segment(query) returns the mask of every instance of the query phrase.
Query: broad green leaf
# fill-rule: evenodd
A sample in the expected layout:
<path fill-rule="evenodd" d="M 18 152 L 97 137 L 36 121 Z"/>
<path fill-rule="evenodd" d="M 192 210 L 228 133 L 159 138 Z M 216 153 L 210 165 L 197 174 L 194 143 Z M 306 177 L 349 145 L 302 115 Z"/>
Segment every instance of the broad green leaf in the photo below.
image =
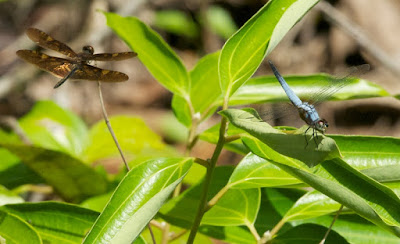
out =
<path fill-rule="evenodd" d="M 187 100 L 186 100 L 182 97 L 174 93 L 171 104 L 174 114 L 178 121 L 188 128 L 191 126 L 192 122 L 192 112 L 194 111 L 191 111 Z"/>
<path fill-rule="evenodd" d="M 135 240 L 153 217 L 158 211 L 164 202 L 182 180 L 190 168 L 193 162 L 193 158 L 160 158 L 146 161 L 131 170 L 120 183 L 109 202 L 93 226 L 91 230 L 85 239 L 83 243 L 130 243 Z"/>
<path fill-rule="evenodd" d="M 171 223 L 177 226 L 184 228 L 190 228 L 193 221 L 198 208 L 200 198 L 204 179 L 202 181 L 192 186 L 177 197 L 174 198 L 169 201 L 160 209 L 159 214 L 162 218 Z M 233 171 L 233 167 L 229 166 L 223 166 L 219 167 L 216 167 L 211 182 L 208 197 L 208 201 L 223 188 L 226 184 L 232 171 Z"/>
<path fill-rule="evenodd" d="M 246 225 L 254 222 L 258 212 L 260 201 L 260 193 L 258 189 L 228 189 L 227 191 L 212 209 L 207 212 L 202 220 L 202 224 L 207 225 L 225 226 Z M 184 227 L 189 228 L 195 216 L 198 206 L 202 188 L 202 182 L 192 187 L 179 196 L 171 200 L 161 208 L 160 213 L 163 218 L 177 225 Z M 217 167 L 212 180 L 209 198 L 210 199 L 220 190 L 225 186 L 232 171 L 232 167 Z"/>
<path fill-rule="evenodd" d="M 210 6 L 209 6 L 206 12 L 206 16 L 207 22 L 211 31 L 227 40 L 238 29 L 232 17 L 228 11 L 223 8 L 216 5 L 212 5 Z"/>
<path fill-rule="evenodd" d="M 18 163 L 11 166 L 5 169 L 0 171 L 0 185 L 2 185 L 10 189 L 26 184 L 36 184 L 45 183 L 45 180 L 43 179 L 26 165 L 23 163 L 18 159 Z M 2 151 L 6 149 L 0 149 Z M 10 155 L 11 153 L 7 151 Z M 15 157 L 14 154 L 13 157 Z"/>
<path fill-rule="evenodd" d="M 220 124 L 221 123 L 218 123 L 200 134 L 199 137 L 202 140 L 215 144 L 217 144 L 219 136 Z M 224 144 L 224 147 L 229 150 L 235 152 L 239 154 L 245 155 L 249 152 L 248 147 L 247 149 L 239 139 Z M 238 136 L 241 134 L 245 133 L 245 131 L 238 128 L 232 125 L 229 125 L 227 132 L 226 130 L 226 135 L 229 136 Z"/>
<path fill-rule="evenodd" d="M 323 135 L 319 135 L 318 138 L 313 137 L 311 129 L 308 134 L 304 134 L 307 127 L 303 127 L 294 133 L 289 132 L 288 134 L 275 129 L 260 119 L 254 110 L 246 110 L 228 109 L 220 112 L 219 113 L 224 116 L 235 126 L 246 131 L 260 140 L 273 150 L 276 152 L 301 161 L 310 167 L 317 165 L 322 161 L 331 159 L 336 157 L 340 157 L 340 153 L 336 145 L 335 141 L 330 138 Z"/>
<path fill-rule="evenodd" d="M 400 159 L 400 139 L 392 137 L 362 136 L 332 135 L 329 136 L 336 141 L 345 160 L 354 167 L 361 170 L 369 169 L 373 168 L 378 169 L 378 168 L 389 169 L 392 167 L 396 168 Z M 384 177 L 388 181 L 399 180 L 398 176 L 400 172 L 396 170 L 391 171 L 393 172 L 387 171 L 385 176 L 382 175 L 378 178 L 373 177 L 379 181 L 385 181 Z M 391 174 L 393 175 L 386 175 Z"/>
<path fill-rule="evenodd" d="M 156 152 L 163 152 L 167 153 L 168 148 L 162 141 L 161 137 L 150 129 L 141 118 L 126 116 L 116 116 L 109 119 L 115 134 L 127 160 L 129 161 L 140 156 L 150 156 L 156 154 Z M 100 121 L 90 129 L 90 139 L 91 143 L 84 153 L 85 157 L 85 161 L 92 162 L 103 159 L 112 158 L 120 159 L 120 154 L 104 121 Z"/>
<path fill-rule="evenodd" d="M 300 181 L 279 168 L 267 160 L 257 156 L 257 155 L 250 153 L 245 157 L 244 157 L 237 167 L 235 169 L 230 178 L 228 183 L 231 187 L 238 188 L 245 188 L 268 187 L 281 187 L 297 185 L 301 183 Z"/>
<path fill-rule="evenodd" d="M 192 124 L 192 120 L 196 120 L 197 123 L 203 120 L 213 113 L 217 107 L 216 103 L 221 95 L 221 90 L 218 82 L 218 65 L 219 51 L 205 56 L 199 60 L 195 67 L 190 72 L 191 83 L 190 94 L 190 105 L 185 99 L 178 95 L 174 94 L 172 105 L 175 114 L 179 121 L 188 127 Z"/>
<path fill-rule="evenodd" d="M 383 243 L 388 244 L 394 244 L 399 243 L 399 238 L 389 232 L 377 227 L 368 221 L 356 215 L 340 215 L 333 225 L 333 230 L 334 230 L 349 241 L 350 243 L 359 244 L 379 244 Z M 327 227 L 331 225 L 334 216 L 325 216 L 319 218 L 304 220 L 306 221 L 292 221 L 291 223 L 296 225 L 306 223 L 313 223 Z"/>
<path fill-rule="evenodd" d="M 73 205 L 56 202 L 42 202 L 40 203 L 34 203 L 14 204 L 6 205 L 0 208 L 2 211 L 13 214 L 30 223 L 39 234 L 44 243 L 58 243 L 62 244 L 81 243 L 86 233 L 90 228 L 99 214 L 97 212 Z"/>
<path fill-rule="evenodd" d="M 90 196 L 101 194 L 107 190 L 107 181 L 103 176 L 79 160 L 61 152 L 31 146 L 4 144 L 0 144 L 1 147 L 5 148 L 20 158 L 26 166 L 27 166 L 44 180 L 47 184 L 51 186 L 67 201 L 78 202 Z"/>
<path fill-rule="evenodd" d="M 183 97 L 187 98 L 189 94 L 190 84 L 190 79 L 187 71 L 179 57 L 176 54 L 158 34 L 141 21 L 135 17 L 122 17 L 113 13 L 104 13 L 107 19 L 107 25 L 112 28 L 117 35 L 126 42 L 129 47 L 138 54 L 140 60 L 157 80 L 170 91 Z"/>
<path fill-rule="evenodd" d="M 296 243 L 303 244 L 316 243 L 320 243 L 329 228 L 314 224 L 304 224 L 295 227 L 283 233 L 279 233 L 278 236 L 273 239 L 270 243 L 274 244 L 287 243 Z M 347 240 L 334 231 L 331 231 L 328 236 L 325 243 L 345 244 L 350 242 L 346 241 Z"/>
<path fill-rule="evenodd" d="M 230 105 L 240 105 L 270 102 L 285 102 L 289 101 L 284 91 L 274 76 L 262 76 L 260 77 L 252 78 L 241 87 L 237 91 L 230 99 Z M 300 97 L 306 99 L 316 94 L 324 88 L 334 85 L 334 83 L 339 81 L 339 78 L 325 74 L 314 74 L 308 75 L 285 76 L 284 78 L 295 93 Z M 389 96 L 389 93 L 380 86 L 364 79 L 358 78 L 349 78 L 345 81 L 347 85 L 328 97 L 329 100 L 346 100 L 364 98 L 385 96 Z"/>
<path fill-rule="evenodd" d="M 249 79 L 256 70 L 264 58 L 277 44 L 292 27 L 295 23 L 299 21 L 304 14 L 318 2 L 317 0 L 271 0 L 262 8 L 235 33 L 225 44 L 220 55 L 219 68 L 219 75 L 222 92 L 227 96 L 230 96 L 245 82 Z"/>
<path fill-rule="evenodd" d="M 313 218 L 333 213 L 339 210 L 341 205 L 325 195 L 317 191 L 312 191 L 307 193 L 299 199 L 285 215 L 284 218 L 287 221 L 297 220 L 304 219 Z"/>
<path fill-rule="evenodd" d="M 196 24 L 191 17 L 186 15 L 184 12 L 176 10 L 160 10 L 155 13 L 154 25 L 159 28 L 178 35 L 181 35 L 193 38 L 198 36 L 199 32 L 198 28 Z"/>
<path fill-rule="evenodd" d="M 83 121 L 80 118 L 69 111 L 60 107 L 51 101 L 41 101 L 36 103 L 32 110 L 18 121 L 20 125 L 33 144 L 42 147 L 52 150 L 62 151 L 62 152 L 67 153 L 76 157 L 80 157 L 88 142 L 88 133 L 87 128 Z"/>
<path fill-rule="evenodd" d="M 80 204 L 80 206 L 85 208 L 90 209 L 94 211 L 101 212 L 107 204 L 110 199 L 112 195 L 112 192 L 111 192 L 104 194 L 95 196 L 87 199 Z"/>
<path fill-rule="evenodd" d="M 220 199 L 216 205 L 205 214 L 202 220 L 202 224 L 205 224 L 217 226 L 228 226 L 249 225 L 254 224 L 255 220 L 257 216 L 260 205 L 261 197 L 259 189 L 255 188 L 253 189 L 234 189 L 228 190 L 224 196 Z"/>
<path fill-rule="evenodd" d="M 0 185 L 0 206 L 7 204 L 17 203 L 21 203 L 25 201 L 21 198 L 21 197 L 5 188 L 4 186 Z"/>
<path fill-rule="evenodd" d="M 37 232 L 26 222 L 20 218 L 12 214 L 0 210 L 0 242 L 10 244 L 41 244 L 42 242 Z"/>
<path fill-rule="evenodd" d="M 259 234 L 260 233 L 264 233 L 268 230 L 273 229 L 281 220 L 283 215 L 282 213 L 286 212 L 293 204 L 304 192 L 303 190 L 294 189 L 274 188 L 262 188 L 261 190 L 262 196 L 260 209 L 255 223 L 255 226 Z M 285 231 L 293 227 L 288 223 L 286 223 L 282 226 L 281 231 Z"/>
<path fill-rule="evenodd" d="M 400 204 L 400 200 L 396 194 L 391 190 L 359 172 L 338 158 L 331 160 L 325 161 L 311 171 L 308 167 L 299 168 L 297 163 L 288 160 L 288 158 L 277 155 L 272 155 L 274 159 L 272 162 L 279 167 L 327 196 L 353 210 L 358 214 L 379 226 L 399 236 L 400 232 L 399 226 L 400 214 L 399 208 Z M 249 138 L 243 138 L 246 144 L 251 150 L 254 153 L 261 157 L 268 158 L 270 149 L 264 144 L 257 140 Z"/>
<path fill-rule="evenodd" d="M 199 232 L 214 238 L 217 239 L 221 240 L 228 243 L 237 244 L 256 244 L 257 242 L 254 238 L 254 236 L 250 233 L 246 227 L 240 226 L 215 226 L 203 225 L 199 227 Z M 203 244 L 200 241 L 199 244 Z M 197 241 L 197 237 L 196 235 L 196 239 Z"/>
<path fill-rule="evenodd" d="M 175 234 L 184 232 L 185 231 L 186 233 L 173 241 L 169 241 L 169 243 L 176 244 L 183 244 L 187 243 L 188 235 L 189 237 L 190 232 L 182 228 L 176 226 L 170 225 L 169 229 L 170 233 L 175 233 Z M 214 242 L 208 237 L 200 233 L 197 233 L 196 238 L 194 242 L 194 244 L 213 244 Z M 152 227 L 152 231 L 156 241 L 156 243 L 162 243 L 163 234 L 161 229 Z M 153 241 L 149 231 L 149 228 L 145 228 L 141 235 L 146 242 L 144 243 L 153 244 Z M 164 221 L 160 219 L 155 220 L 161 222 Z M 135 242 L 139 239 L 136 239 L 135 241 Z"/>

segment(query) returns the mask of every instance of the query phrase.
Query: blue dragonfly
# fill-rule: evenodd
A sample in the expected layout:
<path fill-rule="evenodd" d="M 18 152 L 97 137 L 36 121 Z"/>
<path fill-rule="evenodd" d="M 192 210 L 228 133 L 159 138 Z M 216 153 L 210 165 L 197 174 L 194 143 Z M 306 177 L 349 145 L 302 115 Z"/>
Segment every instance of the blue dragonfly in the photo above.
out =
<path fill-rule="evenodd" d="M 307 102 L 303 102 L 292 90 L 284 79 L 280 74 L 274 64 L 269 59 L 269 64 L 275 76 L 278 80 L 292 104 L 296 107 L 302 120 L 307 123 L 308 127 L 305 132 L 306 141 L 308 146 L 308 142 L 306 134 L 312 128 L 312 137 L 317 145 L 318 133 L 325 134 L 326 130 L 329 126 L 328 122 L 324 119 L 320 117 L 314 105 Z M 311 100 L 321 101 L 325 99 L 331 95 L 336 92 L 347 84 L 346 80 L 345 78 L 340 81 L 330 86 L 324 88 L 312 97 Z M 369 69 L 369 65 L 363 65 L 358 68 L 354 71 L 360 71 L 362 72 Z M 348 76 L 353 73 L 352 71 Z"/>

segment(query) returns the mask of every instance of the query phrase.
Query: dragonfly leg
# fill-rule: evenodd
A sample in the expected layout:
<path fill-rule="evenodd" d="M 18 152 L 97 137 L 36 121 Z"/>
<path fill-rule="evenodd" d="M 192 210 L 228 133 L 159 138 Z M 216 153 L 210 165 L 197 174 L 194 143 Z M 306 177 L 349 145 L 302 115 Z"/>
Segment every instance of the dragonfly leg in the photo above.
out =
<path fill-rule="evenodd" d="M 316 145 L 317 147 L 318 145 L 317 141 L 318 139 L 318 133 L 313 127 L 313 138 Z"/>
<path fill-rule="evenodd" d="M 308 144 L 307 134 L 308 130 L 312 127 L 308 127 L 304 133 L 305 139 L 306 140 L 306 144 L 305 148 L 307 148 Z"/>

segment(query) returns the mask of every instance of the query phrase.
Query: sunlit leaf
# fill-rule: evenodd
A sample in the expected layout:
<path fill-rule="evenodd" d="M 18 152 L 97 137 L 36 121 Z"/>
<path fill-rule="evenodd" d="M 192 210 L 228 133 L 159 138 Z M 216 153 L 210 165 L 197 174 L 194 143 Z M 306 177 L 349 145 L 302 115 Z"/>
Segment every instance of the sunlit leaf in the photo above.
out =
<path fill-rule="evenodd" d="M 6 205 L 0 208 L 3 211 L 15 215 L 28 222 L 33 226 L 40 236 L 44 243 L 58 243 L 62 244 L 81 243 L 86 233 L 91 227 L 98 215 L 98 212 L 93 211 L 68 204 L 56 202 L 42 202 L 40 203 L 34 203 L 14 204 Z"/>
<path fill-rule="evenodd" d="M 69 111 L 60 107 L 51 101 L 41 101 L 36 103 L 31 111 L 19 120 L 20 125 L 33 144 L 42 147 L 53 150 L 61 151 L 77 157 L 81 156 L 82 152 L 87 145 L 88 141 L 88 131 L 86 126 L 80 118 Z"/>
<path fill-rule="evenodd" d="M 120 183 L 109 202 L 99 217 L 84 241 L 84 243 L 130 243 L 137 238 L 148 223 L 158 211 L 164 202 L 186 174 L 190 168 L 193 162 L 193 158 L 160 158 L 146 161 L 131 170 Z"/>
<path fill-rule="evenodd" d="M 0 210 L 0 242 L 11 244 L 41 244 L 42 242 L 38 233 L 33 229 L 31 225 L 30 225 L 22 219 L 17 216 L 7 212 Z"/>
<path fill-rule="evenodd" d="M 187 71 L 179 57 L 176 54 L 159 35 L 136 17 L 122 17 L 116 14 L 103 12 L 107 19 L 107 25 L 113 29 L 120 38 L 124 40 L 131 49 L 137 53 L 140 60 L 157 80 L 159 82 L 169 90 L 183 97 L 188 97 L 190 85 L 190 79 Z"/>
<path fill-rule="evenodd" d="M 283 37 L 306 12 L 315 5 L 319 1 L 313 0 L 301 0 L 297 1 L 291 0 L 270 1 L 263 7 L 234 34 L 225 44 L 221 52 L 219 64 L 219 73 L 221 88 L 226 96 L 230 96 L 245 82 L 249 79 L 256 70 L 264 58 L 279 42 Z"/>
<path fill-rule="evenodd" d="M 79 160 L 61 152 L 31 146 L 4 144 L 0 144 L 1 147 L 5 148 L 20 158 L 26 166 L 42 178 L 47 184 L 51 186 L 67 201 L 78 202 L 87 197 L 103 193 L 107 190 L 107 181 L 103 176 Z"/>

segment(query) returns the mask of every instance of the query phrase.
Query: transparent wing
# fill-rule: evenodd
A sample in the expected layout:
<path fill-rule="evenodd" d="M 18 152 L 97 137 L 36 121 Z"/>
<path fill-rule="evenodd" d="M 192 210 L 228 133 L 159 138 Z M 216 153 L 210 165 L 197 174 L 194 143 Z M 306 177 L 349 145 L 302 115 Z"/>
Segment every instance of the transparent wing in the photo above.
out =
<path fill-rule="evenodd" d="M 352 77 L 356 77 L 361 75 L 368 71 L 370 69 L 370 65 L 368 64 L 363 64 L 365 65 L 356 66 L 352 67 L 347 75 L 341 78 L 339 78 L 333 77 L 330 81 L 331 84 L 324 87 L 317 91 L 311 96 L 306 100 L 309 100 L 312 104 L 316 105 L 319 104 L 324 101 L 329 100 L 331 96 L 332 96 L 341 89 L 350 84 L 353 79 L 352 78 Z"/>

